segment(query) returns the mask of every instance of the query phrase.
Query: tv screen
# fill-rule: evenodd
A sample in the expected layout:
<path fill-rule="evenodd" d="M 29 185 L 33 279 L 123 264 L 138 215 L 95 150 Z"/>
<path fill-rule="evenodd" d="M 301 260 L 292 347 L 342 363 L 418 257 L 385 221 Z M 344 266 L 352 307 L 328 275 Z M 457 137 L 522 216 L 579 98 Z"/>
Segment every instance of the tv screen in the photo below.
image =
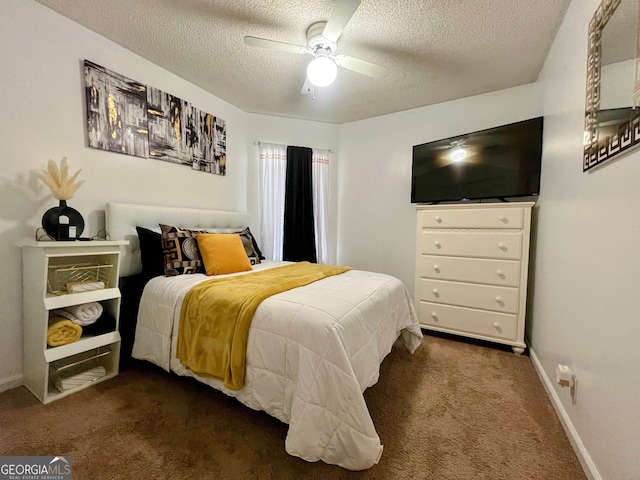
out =
<path fill-rule="evenodd" d="M 482 199 L 504 199 L 512 197 L 531 196 L 539 194 L 540 179 L 543 124 L 543 117 L 532 119 L 419 145 L 413 147 L 411 203 L 433 203 L 445 201 L 475 200 Z"/>

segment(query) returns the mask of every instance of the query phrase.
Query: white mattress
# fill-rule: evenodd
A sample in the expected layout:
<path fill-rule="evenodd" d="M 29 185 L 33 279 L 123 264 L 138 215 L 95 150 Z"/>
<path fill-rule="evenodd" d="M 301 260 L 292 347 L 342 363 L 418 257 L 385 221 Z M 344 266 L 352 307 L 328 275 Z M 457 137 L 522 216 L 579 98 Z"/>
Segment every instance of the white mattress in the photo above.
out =
<path fill-rule="evenodd" d="M 168 371 L 193 377 L 237 399 L 251 408 L 264 411 L 290 425 L 284 447 L 288 453 L 310 461 L 322 461 L 353 470 L 367 469 L 376 463 L 382 453 L 382 446 L 370 416 L 362 394 L 365 389 L 378 381 L 380 364 L 398 338 L 411 353 L 421 344 L 422 335 L 409 293 L 401 280 L 383 274 L 352 270 L 268 298 L 258 308 L 253 319 L 248 338 L 245 387 L 238 391 L 227 390 L 218 379 L 199 377 L 183 367 L 175 356 L 179 317 L 182 301 L 190 287 L 209 278 L 201 274 L 154 278 L 147 285 L 141 300 L 133 354 L 134 358 L 151 361 Z M 254 267 L 261 269 L 272 267 L 283 263 L 266 261 Z"/>

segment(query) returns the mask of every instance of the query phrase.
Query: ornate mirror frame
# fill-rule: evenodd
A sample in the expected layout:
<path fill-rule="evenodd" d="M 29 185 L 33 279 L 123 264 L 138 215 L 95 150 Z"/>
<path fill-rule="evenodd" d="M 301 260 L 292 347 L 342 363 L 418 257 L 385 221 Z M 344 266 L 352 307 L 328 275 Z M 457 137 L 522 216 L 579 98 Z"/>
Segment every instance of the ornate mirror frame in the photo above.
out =
<path fill-rule="evenodd" d="M 604 113 L 600 111 L 603 50 L 603 30 L 623 0 L 602 0 L 595 13 L 589 25 L 585 118 L 584 150 L 583 161 L 583 172 L 587 172 L 593 168 L 599 166 L 613 157 L 640 144 L 640 86 L 640 37 L 637 26 L 640 22 L 636 11 L 634 16 L 635 34 L 633 39 L 635 51 L 635 75 L 633 91 L 628 94 L 633 97 L 631 113 L 624 118 L 608 122 L 607 133 L 601 128 L 602 123 L 598 117 Z M 639 0 L 624 0 L 626 3 L 630 1 L 637 4 Z"/>

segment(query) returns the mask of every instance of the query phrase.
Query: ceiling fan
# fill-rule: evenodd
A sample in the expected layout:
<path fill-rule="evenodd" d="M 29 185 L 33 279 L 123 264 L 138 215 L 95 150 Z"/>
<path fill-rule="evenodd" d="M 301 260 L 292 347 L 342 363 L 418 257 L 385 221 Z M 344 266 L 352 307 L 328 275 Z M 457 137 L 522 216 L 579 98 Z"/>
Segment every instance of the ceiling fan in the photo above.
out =
<path fill-rule="evenodd" d="M 360 4 L 362 0 L 337 0 L 328 21 L 314 23 L 307 30 L 307 47 L 272 40 L 249 36 L 244 37 L 245 44 L 252 47 L 265 48 L 299 54 L 308 54 L 314 56 L 307 68 L 307 78 L 302 89 L 302 94 L 314 94 L 314 87 L 322 87 L 330 85 L 336 79 L 338 66 L 342 67 L 373 78 L 381 78 L 388 73 L 388 69 L 370 62 L 346 55 L 336 55 L 337 41 Z"/>

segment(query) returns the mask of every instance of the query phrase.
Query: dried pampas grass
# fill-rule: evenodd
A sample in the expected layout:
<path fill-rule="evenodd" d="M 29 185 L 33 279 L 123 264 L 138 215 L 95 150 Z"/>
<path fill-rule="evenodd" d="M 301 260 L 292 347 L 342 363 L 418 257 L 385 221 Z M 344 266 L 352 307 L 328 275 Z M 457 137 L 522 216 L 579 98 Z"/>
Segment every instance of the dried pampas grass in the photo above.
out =
<path fill-rule="evenodd" d="M 81 169 L 69 177 L 68 167 L 66 157 L 63 157 L 60 163 L 60 167 L 52 160 L 48 160 L 48 168 L 37 173 L 38 177 L 49 187 L 54 198 L 61 200 L 67 200 L 73 197 L 73 196 L 84 181 L 76 181 Z"/>

